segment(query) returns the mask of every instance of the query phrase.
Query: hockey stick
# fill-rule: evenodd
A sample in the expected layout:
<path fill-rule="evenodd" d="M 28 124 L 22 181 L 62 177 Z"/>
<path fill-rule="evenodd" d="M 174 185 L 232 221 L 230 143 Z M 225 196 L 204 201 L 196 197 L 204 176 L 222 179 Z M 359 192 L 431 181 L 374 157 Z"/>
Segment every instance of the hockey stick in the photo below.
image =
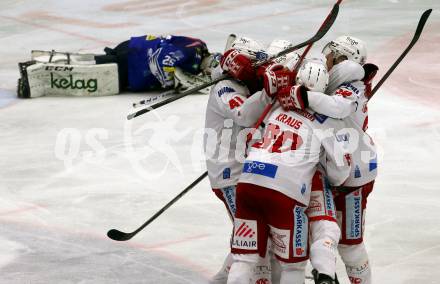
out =
<path fill-rule="evenodd" d="M 208 172 L 205 172 L 191 184 L 172 200 L 167 204 L 148 220 L 144 224 L 134 231 L 130 233 L 125 233 L 115 229 L 108 231 L 107 236 L 112 239 L 118 241 L 125 241 L 130 239 L 134 236 L 153 221 L 159 216 L 167 209 L 197 184 L 203 179 L 207 176 Z M 324 36 L 326 32 L 330 29 L 336 18 L 339 10 L 338 3 L 333 7 L 330 15 L 326 19 L 320 29 L 314 37 L 303 43 L 298 45 L 282 51 L 275 56 L 270 58 L 269 60 L 286 54 L 295 50 L 303 47 L 317 41 Z M 148 108 L 152 110 L 152 106 Z"/>
<path fill-rule="evenodd" d="M 112 229 L 107 232 L 107 236 L 111 239 L 112 239 L 116 241 L 126 241 L 130 239 L 147 226 L 158 217 L 173 204 L 189 191 L 191 189 L 207 176 L 207 171 L 206 171 L 199 177 L 188 186 L 180 193 L 169 202 L 137 229 L 135 231 L 128 233 L 123 232 L 116 229 Z"/>
<path fill-rule="evenodd" d="M 342 1 L 343 0 L 338 0 L 330 13 L 326 18 L 320 28 L 318 32 L 318 34 L 320 30 L 324 30 L 328 31 L 333 24 L 336 18 L 337 14 L 339 10 L 339 5 Z M 277 102 L 276 99 L 273 99 L 272 103 L 268 105 L 267 105 L 262 114 L 261 114 L 252 131 L 250 137 L 252 137 L 254 133 L 260 126 L 264 120 L 267 115 L 275 104 Z M 296 72 L 298 71 L 301 64 L 301 63 L 311 48 L 313 44 L 315 41 L 311 42 L 310 42 L 298 61 L 295 65 L 294 70 Z M 334 12 L 336 10 L 336 16 Z"/>
<path fill-rule="evenodd" d="M 149 99 L 144 99 L 136 103 L 134 103 L 132 104 L 133 108 L 135 108 L 151 103 L 153 103 L 163 98 L 175 93 L 177 91 L 173 89 L 171 90 L 170 90 L 163 92 L 156 96 L 148 98 Z"/>
<path fill-rule="evenodd" d="M 144 99 L 136 103 L 134 103 L 131 105 L 135 108 L 151 103 L 153 103 L 169 95 L 174 94 L 178 94 L 180 90 L 176 89 L 172 89 L 174 90 L 169 90 L 162 93 L 154 97 L 151 97 L 147 99 Z M 236 38 L 236 35 L 234 34 L 230 34 L 227 39 L 224 51 L 227 52 L 225 51 L 229 50 L 233 42 Z"/>
<path fill-rule="evenodd" d="M 338 14 L 339 10 L 339 5 L 337 2 L 334 6 L 330 14 L 324 23 L 315 35 L 311 38 L 306 41 L 286 49 L 273 56 L 270 57 L 257 65 L 261 65 L 268 62 L 273 59 L 287 54 L 302 48 L 319 40 L 326 34 L 333 24 Z M 141 109 L 134 113 L 127 116 L 127 119 L 130 120 L 134 118 L 172 102 L 182 98 L 192 93 L 213 85 L 223 80 L 230 78 L 228 75 L 224 75 L 212 81 L 201 85 L 177 95 L 152 105 L 147 108 Z"/>
<path fill-rule="evenodd" d="M 432 9 L 428 9 L 421 16 L 419 21 L 414 35 L 410 43 L 404 51 L 396 61 L 376 85 L 373 89 L 371 95 L 369 99 L 369 101 L 385 81 L 388 78 L 398 65 L 417 42 L 432 11 Z"/>

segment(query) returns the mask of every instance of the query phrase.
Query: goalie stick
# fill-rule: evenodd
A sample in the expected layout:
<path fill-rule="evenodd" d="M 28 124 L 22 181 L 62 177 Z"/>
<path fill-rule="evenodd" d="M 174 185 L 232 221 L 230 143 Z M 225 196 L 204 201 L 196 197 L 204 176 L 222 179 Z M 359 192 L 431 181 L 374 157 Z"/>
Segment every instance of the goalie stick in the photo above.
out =
<path fill-rule="evenodd" d="M 135 231 L 128 233 L 123 232 L 116 229 L 112 229 L 107 232 L 107 236 L 111 239 L 115 240 L 116 241 L 126 241 L 130 239 L 134 236 L 153 221 L 158 217 L 173 204 L 189 191 L 191 189 L 207 176 L 207 171 L 206 171 L 199 177 L 188 186 L 180 193 L 169 202 L 137 229 Z"/>
<path fill-rule="evenodd" d="M 410 43 L 404 51 L 400 56 L 389 69 L 386 73 L 376 85 L 373 89 L 370 97 L 369 100 L 372 98 L 377 91 L 387 79 L 395 69 L 398 65 L 417 42 L 432 11 L 432 9 L 429 9 L 425 11 L 424 12 L 420 18 L 414 35 Z"/>
<path fill-rule="evenodd" d="M 129 240 L 139 232 L 147 226 L 158 217 L 173 204 L 191 189 L 208 175 L 207 170 L 198 178 L 174 198 L 136 230 L 132 232 L 128 233 L 123 232 L 116 229 L 112 229 L 107 232 L 107 236 L 112 239 L 118 241 L 125 241 Z M 300 44 L 282 51 L 276 55 L 264 62 L 266 62 L 272 59 L 286 54 L 295 50 L 314 43 L 323 37 L 327 32 L 333 24 L 338 14 L 339 8 L 339 2 L 343 0 L 339 0 L 337 4 L 335 4 L 331 12 L 327 17 L 317 33 L 310 39 Z M 189 94 L 189 92 L 199 88 L 201 86 L 188 91 L 181 94 L 182 95 L 186 93 Z M 148 108 L 149 110 L 154 109 L 153 106 Z M 164 100 L 163 102 L 168 101 Z M 144 113 L 149 111 L 145 111 Z"/>
<path fill-rule="evenodd" d="M 286 49 L 273 56 L 270 57 L 258 64 L 258 66 L 268 62 L 273 59 L 287 54 L 302 48 L 319 40 L 326 34 L 333 24 L 338 14 L 339 10 L 339 5 L 338 3 L 333 6 L 330 14 L 324 23 L 315 35 L 311 38 L 301 43 Z M 224 75 L 208 83 L 206 83 L 167 99 L 159 102 L 148 107 L 137 111 L 127 116 L 127 119 L 130 120 L 134 118 L 172 102 L 182 98 L 192 93 L 213 85 L 223 80 L 230 78 L 228 75 Z"/>

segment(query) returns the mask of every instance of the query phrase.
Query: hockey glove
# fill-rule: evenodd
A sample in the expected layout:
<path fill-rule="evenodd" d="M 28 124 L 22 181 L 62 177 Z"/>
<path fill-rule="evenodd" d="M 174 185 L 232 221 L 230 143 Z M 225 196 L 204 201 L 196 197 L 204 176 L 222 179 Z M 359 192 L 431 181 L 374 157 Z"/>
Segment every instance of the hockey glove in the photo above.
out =
<path fill-rule="evenodd" d="M 303 110 L 308 107 L 308 101 L 307 88 L 303 86 L 299 85 L 285 87 L 276 93 L 277 100 L 285 111 L 293 110 L 295 109 L 299 109 Z"/>
<path fill-rule="evenodd" d="M 255 79 L 255 69 L 253 68 L 251 60 L 243 54 L 242 54 L 237 50 L 231 49 L 227 51 L 222 57 L 220 63 L 221 68 L 235 79 L 246 82 L 246 81 L 250 81 Z"/>
<path fill-rule="evenodd" d="M 286 68 L 281 65 L 271 65 L 273 66 L 268 66 L 263 74 L 263 86 L 267 94 L 271 97 L 275 96 L 277 92 L 283 88 L 293 85 L 295 80 L 295 73 L 290 71 Z"/>
<path fill-rule="evenodd" d="M 372 81 L 375 76 L 376 75 L 379 68 L 374 64 L 368 63 L 367 63 L 363 65 L 363 66 L 365 73 L 365 75 L 363 79 L 362 80 L 364 83 L 366 88 L 365 89 L 365 95 L 369 100 L 372 95 L 371 90 L 372 92 Z"/>

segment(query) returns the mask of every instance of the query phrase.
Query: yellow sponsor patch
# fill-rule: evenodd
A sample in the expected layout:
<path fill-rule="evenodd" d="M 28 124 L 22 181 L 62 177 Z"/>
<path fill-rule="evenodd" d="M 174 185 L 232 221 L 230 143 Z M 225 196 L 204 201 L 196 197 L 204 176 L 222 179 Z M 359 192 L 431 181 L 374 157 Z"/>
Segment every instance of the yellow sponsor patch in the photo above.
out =
<path fill-rule="evenodd" d="M 157 38 L 156 36 L 152 35 L 147 35 L 146 38 L 146 40 L 153 40 Z"/>
<path fill-rule="evenodd" d="M 172 67 L 164 66 L 163 69 L 165 72 L 174 72 L 175 71 L 175 67 Z"/>

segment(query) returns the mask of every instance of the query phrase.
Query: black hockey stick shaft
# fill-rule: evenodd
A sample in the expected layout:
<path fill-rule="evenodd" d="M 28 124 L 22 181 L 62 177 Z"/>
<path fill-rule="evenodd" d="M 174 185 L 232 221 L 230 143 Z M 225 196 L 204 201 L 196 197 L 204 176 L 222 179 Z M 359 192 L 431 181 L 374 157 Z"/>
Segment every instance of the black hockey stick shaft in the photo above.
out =
<path fill-rule="evenodd" d="M 386 73 L 381 79 L 375 86 L 372 91 L 372 93 L 369 99 L 371 99 L 373 96 L 395 69 L 408 53 L 416 43 L 420 37 L 420 36 L 423 31 L 425 25 L 432 11 L 432 9 L 427 9 L 422 15 L 419 20 L 417 28 L 413 37 L 409 45 L 408 46 L 400 56 L 389 69 Z"/>
<path fill-rule="evenodd" d="M 274 56 L 270 57 L 266 60 L 257 65 L 261 65 L 273 59 L 287 54 L 302 48 L 319 40 L 326 34 L 333 24 L 338 14 L 339 10 L 339 5 L 337 2 L 334 6 L 329 16 L 325 22 L 314 36 L 306 41 L 286 49 L 280 52 Z M 152 105 L 146 108 L 137 111 L 127 116 L 127 119 L 130 120 L 134 118 L 172 102 L 182 98 L 188 95 L 205 88 L 215 84 L 223 80 L 230 78 L 230 75 L 223 75 L 215 80 L 201 85 L 177 95 Z"/>
<path fill-rule="evenodd" d="M 335 21 L 339 11 L 339 5 L 342 1 L 343 0 L 338 0 L 329 14 L 324 21 L 319 29 L 317 34 L 315 36 L 321 31 L 325 31 L 326 34 Z M 257 130 L 264 120 L 267 115 L 275 104 L 277 100 L 273 99 L 272 103 L 266 106 L 255 125 L 253 129 L 253 132 L 251 132 L 251 136 L 253 136 L 253 133 Z M 323 37 L 323 35 L 318 39 L 314 41 L 310 41 L 307 45 L 307 47 L 296 64 L 294 70 L 297 72 L 302 61 L 305 57 L 311 48 L 314 42 L 318 41 L 319 39 Z"/>
<path fill-rule="evenodd" d="M 194 181 L 175 197 L 169 202 L 150 218 L 146 222 L 133 232 L 127 233 L 114 229 L 112 229 L 107 232 L 107 236 L 111 239 L 118 241 L 125 241 L 129 240 L 152 222 L 158 217 L 172 205 L 196 185 L 208 175 L 207 170 L 199 177 Z"/>

